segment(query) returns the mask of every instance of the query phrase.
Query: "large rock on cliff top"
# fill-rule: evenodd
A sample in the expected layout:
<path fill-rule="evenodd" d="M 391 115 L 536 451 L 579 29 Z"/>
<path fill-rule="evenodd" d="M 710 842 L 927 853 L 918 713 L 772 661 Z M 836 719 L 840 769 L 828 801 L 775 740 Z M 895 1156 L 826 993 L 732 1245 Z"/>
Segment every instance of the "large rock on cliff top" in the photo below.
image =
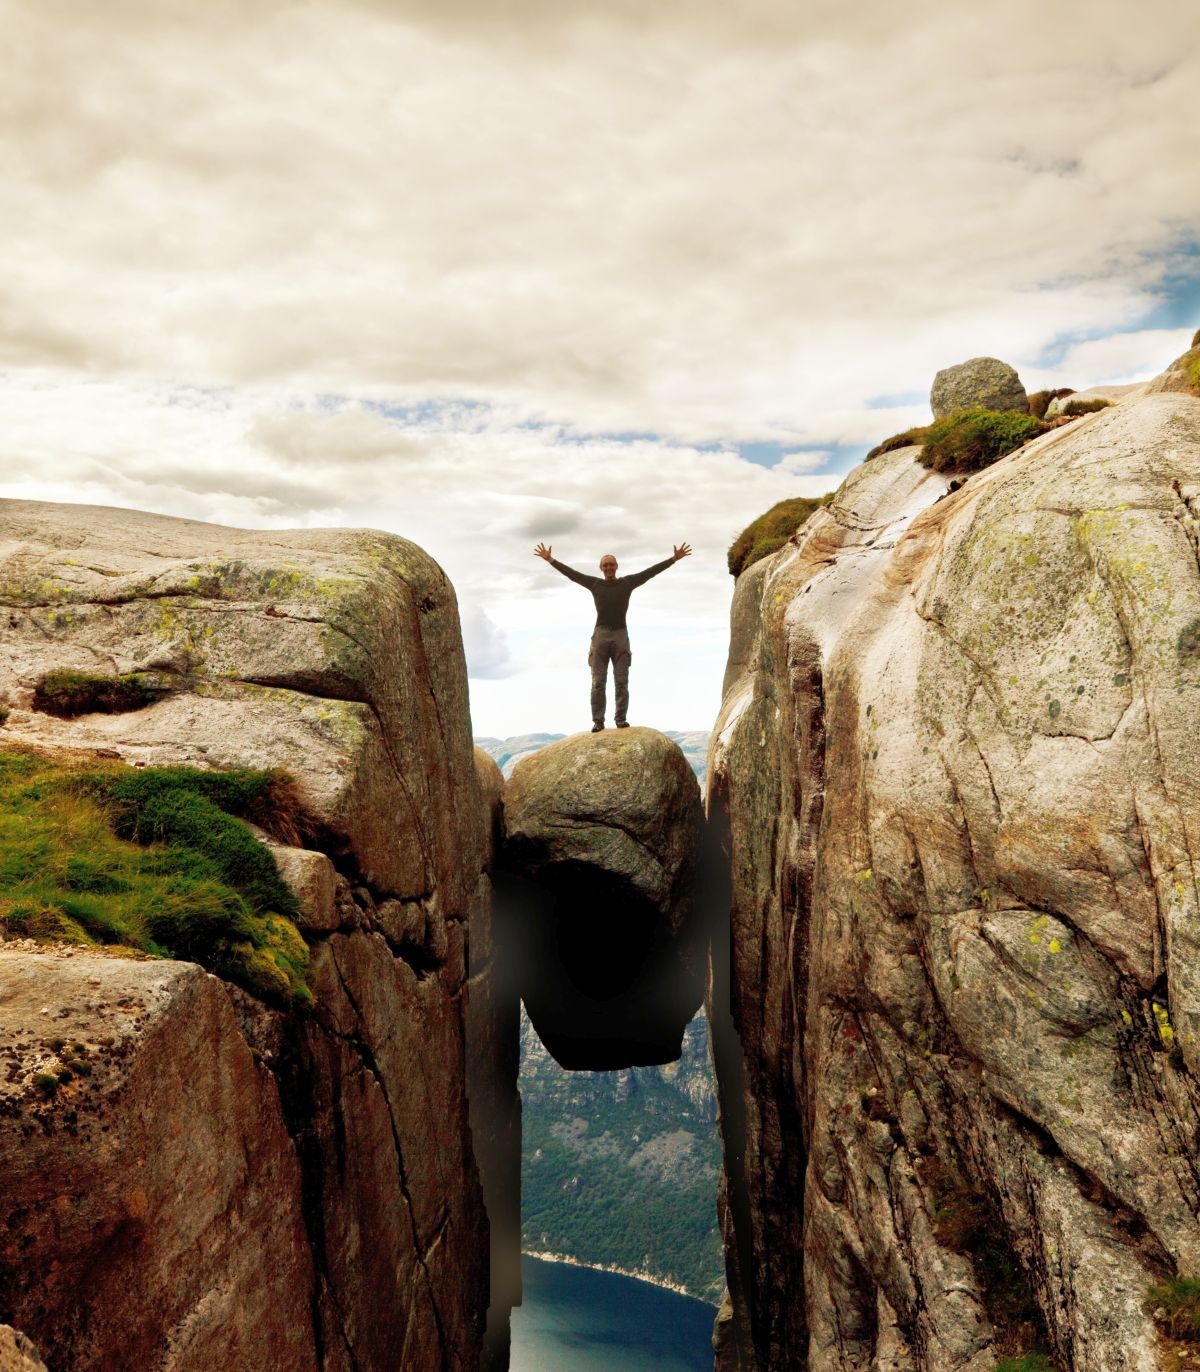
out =
<path fill-rule="evenodd" d="M 24 955 L 51 1019 L 67 1012 L 81 1042 L 114 1037 L 91 977 L 137 1008 L 148 976 L 180 989 L 146 1003 L 138 1039 L 91 1117 L 76 1102 L 96 1099 L 85 1081 L 40 1106 L 24 1096 L 0 1121 L 0 1234 L 22 1233 L 31 1246 L 0 1244 L 0 1317 L 27 1331 L 54 1366 L 201 1368 L 317 1367 L 330 1372 L 478 1367 L 487 1304 L 488 1232 L 468 1122 L 465 1006 L 470 932 L 487 921 L 491 890 L 483 867 L 495 818 L 485 812 L 470 736 L 465 669 L 454 592 L 438 567 L 415 545 L 386 534 L 347 530 L 245 531 L 118 510 L 0 500 L 0 742 L 116 758 L 130 764 L 285 767 L 295 777 L 311 849 L 274 850 L 283 876 L 296 886 L 310 958 L 311 1012 L 281 1012 L 186 966 L 108 959 L 106 974 L 35 949 Z M 64 671 L 136 681 L 151 688 L 137 710 L 62 717 L 45 711 L 47 675 Z M 47 1031 L 34 991 L 16 1042 L 40 1053 Z M 273 1312 L 263 1308 L 280 1264 L 295 1290 Z M 187 1234 L 205 1251 L 176 1257 Z M 276 1340 L 266 1362 L 252 1355 L 264 1340 Z M 476 1032 L 495 1037 L 485 1006 Z M 107 1295 L 136 1288 L 136 1303 Z M 0 958 L 5 989 L 14 964 Z"/>
<path fill-rule="evenodd" d="M 704 929 L 695 889 L 702 857 L 703 817 L 697 781 L 679 746 L 655 730 L 633 728 L 570 736 L 521 761 L 504 787 L 505 864 L 526 883 L 512 898 L 521 902 L 520 987 L 528 1012 L 544 1043 L 564 1067 L 611 1068 L 670 1061 L 678 1057 L 684 1028 L 701 1001 L 704 969 Z"/>
<path fill-rule="evenodd" d="M 940 370 L 936 375 L 932 386 L 930 402 L 935 418 L 941 418 L 960 410 L 977 406 L 996 411 L 1028 411 L 1028 399 L 1018 374 L 1010 365 L 994 358 L 980 357 Z"/>
<path fill-rule="evenodd" d="M 1200 850 L 1200 560 L 1200 398 L 1143 394 L 1041 437 L 945 495 L 946 481 L 899 450 L 858 468 L 798 540 L 738 579 L 726 697 L 711 755 L 711 812 L 728 823 L 734 874 L 731 997 L 742 1048 L 722 1082 L 729 1172 L 726 1217 L 737 1338 L 723 1333 L 728 1367 L 830 1371 L 859 1367 L 990 1372 L 999 1357 L 1045 1345 L 1074 1372 L 1151 1372 L 1160 1365 L 1145 1290 L 1166 1273 L 1200 1271 L 1200 897 L 1192 855 Z"/>

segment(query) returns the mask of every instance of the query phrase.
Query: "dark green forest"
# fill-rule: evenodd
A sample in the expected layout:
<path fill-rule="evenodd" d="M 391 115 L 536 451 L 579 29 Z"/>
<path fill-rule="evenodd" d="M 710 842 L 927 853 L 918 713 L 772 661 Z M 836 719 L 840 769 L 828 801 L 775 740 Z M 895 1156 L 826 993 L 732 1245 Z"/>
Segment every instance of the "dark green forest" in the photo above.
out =
<path fill-rule="evenodd" d="M 523 1248 L 572 1257 L 590 1264 L 610 1264 L 671 1281 L 696 1296 L 717 1303 L 725 1281 L 715 1206 L 720 1153 L 715 1120 L 715 1100 L 703 1017 L 690 1025 L 681 1063 L 664 1068 L 641 1068 L 609 1073 L 568 1073 L 555 1065 L 526 1021 L 523 1026 L 521 1086 L 523 1101 Z"/>

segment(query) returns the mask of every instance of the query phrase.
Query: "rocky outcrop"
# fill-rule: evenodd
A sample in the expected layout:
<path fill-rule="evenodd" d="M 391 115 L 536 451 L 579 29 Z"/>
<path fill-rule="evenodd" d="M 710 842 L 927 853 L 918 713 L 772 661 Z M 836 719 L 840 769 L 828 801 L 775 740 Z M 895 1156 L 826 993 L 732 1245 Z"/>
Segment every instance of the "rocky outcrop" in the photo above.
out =
<path fill-rule="evenodd" d="M 223 984 L 191 964 L 0 944 L 0 1117 L 4 1137 L 4 1237 L 0 1245 L 0 1286 L 5 1310 L 33 1331 L 54 1365 L 81 1370 L 120 1366 L 188 1369 L 219 1366 L 317 1368 L 317 1336 L 313 1326 L 314 1269 L 301 1213 L 301 1175 L 272 1075 L 250 1052 Z M 35 1087 L 57 1076 L 66 1054 L 77 1070 L 49 1099 Z"/>
<path fill-rule="evenodd" d="M 939 419 L 960 410 L 976 407 L 999 411 L 1028 411 L 1028 399 L 1018 374 L 1010 365 L 994 358 L 980 357 L 943 369 L 936 374 L 931 391 L 931 405 L 935 418 Z"/>
<path fill-rule="evenodd" d="M 308 849 L 275 850 L 281 871 L 296 889 L 310 957 L 311 1012 L 278 1011 L 186 965 L 33 951 L 0 959 L 0 998 L 24 977 L 55 991 L 19 1018 L 31 1055 L 43 1051 L 47 1020 L 62 1016 L 105 1068 L 43 1100 L 20 1079 L 0 1119 L 1 1233 L 28 1236 L 30 1245 L 0 1243 L 0 1316 L 28 1332 L 54 1367 L 318 1367 L 327 1372 L 478 1366 L 487 1302 L 487 1228 L 468 1122 L 464 1003 L 474 930 L 486 957 L 490 887 L 483 874 L 492 827 L 473 758 L 457 610 L 451 586 L 430 558 L 404 539 L 358 531 L 247 532 L 123 511 L 0 501 L 0 742 L 151 764 L 282 766 L 295 776 Z M 138 706 L 118 713 L 46 713 L 47 681 L 63 670 L 119 682 L 106 699 Z M 100 1051 L 106 1038 L 129 1046 L 124 1056 Z M 138 1301 L 116 1298 L 119 1283 L 138 1290 Z M 267 1340 L 273 1356 L 260 1363 L 251 1350 Z"/>
<path fill-rule="evenodd" d="M 519 941 L 519 985 L 528 1013 L 546 1047 L 564 1067 L 606 1069 L 667 1062 L 679 1057 L 682 1033 L 702 999 L 706 931 L 695 888 L 703 850 L 703 816 L 696 778 L 678 746 L 654 729 L 630 728 L 608 732 L 575 735 L 544 748 L 520 762 L 504 789 L 504 863 L 520 882 L 508 897 L 523 908 L 513 930 Z"/>
<path fill-rule="evenodd" d="M 33 1344 L 20 1332 L 6 1325 L 0 1325 L 0 1372 L 46 1372 L 45 1364 L 41 1360 Z"/>
<path fill-rule="evenodd" d="M 1192 347 L 1172 363 L 1166 371 L 1148 385 L 1149 393 L 1179 393 L 1200 397 L 1200 330 L 1192 341 Z"/>
<path fill-rule="evenodd" d="M 1200 1268 L 1200 959 L 1200 903 L 1192 855 L 1200 850 L 1195 701 L 1200 682 L 1200 400 L 1165 392 L 1138 396 L 1044 436 L 947 493 L 947 482 L 898 449 L 856 470 L 795 541 L 739 579 L 724 703 L 710 756 L 710 820 L 726 827 L 734 881 L 728 1021 L 722 1019 L 721 959 L 714 953 L 714 1011 L 728 1175 L 724 1206 L 733 1309 L 718 1328 L 724 1368 L 991 1372 L 999 1356 L 1043 1345 L 1074 1372 L 1150 1372 L 1159 1365 L 1145 1288 L 1166 1274 Z"/>
<path fill-rule="evenodd" d="M 1133 384 L 1112 384 L 1100 385 L 1058 396 L 1051 400 L 1045 412 L 1045 418 L 1051 420 L 1065 414 L 1072 405 L 1076 407 L 1074 413 L 1079 413 L 1079 407 L 1101 402 L 1112 404 L 1120 403 L 1146 391 L 1147 383 L 1135 383 Z"/>

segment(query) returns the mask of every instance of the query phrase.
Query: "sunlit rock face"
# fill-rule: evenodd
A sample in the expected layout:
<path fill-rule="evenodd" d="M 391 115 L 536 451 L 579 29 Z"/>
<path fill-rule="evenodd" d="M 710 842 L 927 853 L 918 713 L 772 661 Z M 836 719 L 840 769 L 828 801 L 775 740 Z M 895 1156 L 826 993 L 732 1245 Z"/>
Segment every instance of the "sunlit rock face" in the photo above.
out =
<path fill-rule="evenodd" d="M 795 541 L 739 579 L 724 704 L 710 755 L 710 822 L 726 826 L 734 880 L 728 1005 L 713 1005 L 728 1165 L 725 1218 L 733 1303 L 720 1328 L 722 1368 L 990 1372 L 999 1357 L 1045 1345 L 1074 1372 L 1150 1372 L 1159 1365 L 1145 1288 L 1168 1272 L 1200 1269 L 1200 914 L 1194 856 L 1200 849 L 1200 542 L 1200 399 L 1169 392 L 1138 395 L 1034 441 L 955 490 L 901 449 L 859 467 Z"/>
<path fill-rule="evenodd" d="M 311 1009 L 274 1009 L 184 962 L 130 962 L 99 949 L 62 959 L 46 948 L 0 946 L 0 1002 L 16 1017 L 0 1025 L 8 1072 L 0 1106 L 0 1318 L 27 1332 L 53 1368 L 309 1369 L 333 1372 L 479 1368 L 488 1306 L 488 1227 L 468 1119 L 468 973 L 478 994 L 471 1029 L 489 1062 L 509 1056 L 510 1087 L 493 1086 L 497 1130 L 513 1132 L 516 1014 L 505 1050 L 486 983 L 490 944 L 490 863 L 498 782 L 475 771 L 457 605 L 446 576 L 420 548 L 392 535 L 350 530 L 245 531 L 119 510 L 0 500 L 0 744 L 149 765 L 284 767 L 295 778 L 307 848 L 273 845 L 282 876 L 294 886 L 310 957 Z M 51 713 L 44 708 L 46 677 L 64 671 L 135 681 L 148 697 L 117 713 Z M 35 1093 L 36 1073 L 67 1037 L 86 1044 L 97 1066 L 45 1099 Z M 508 1310 L 496 1308 L 490 1348 L 503 1350 Z"/>
<path fill-rule="evenodd" d="M 539 1037 L 561 1065 L 570 1068 L 609 1069 L 673 1061 L 679 1056 L 683 1030 L 702 1000 L 705 965 L 704 912 L 696 890 L 702 866 L 704 828 L 699 788 L 686 758 L 674 742 L 652 729 L 632 728 L 568 737 L 519 762 L 504 790 L 504 863 L 514 878 L 506 887 L 521 994 Z"/>

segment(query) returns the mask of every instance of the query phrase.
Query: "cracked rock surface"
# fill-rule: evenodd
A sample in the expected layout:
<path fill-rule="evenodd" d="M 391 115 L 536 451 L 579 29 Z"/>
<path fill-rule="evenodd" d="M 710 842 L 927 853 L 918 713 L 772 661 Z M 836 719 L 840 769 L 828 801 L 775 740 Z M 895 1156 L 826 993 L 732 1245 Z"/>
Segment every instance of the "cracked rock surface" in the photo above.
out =
<path fill-rule="evenodd" d="M 1200 909 L 1195 861 L 1200 851 L 1200 559 L 1200 399 L 1138 391 L 1111 408 L 1042 437 L 946 494 L 947 482 L 900 449 L 859 467 L 792 543 L 739 578 L 724 703 L 710 754 L 710 819 L 726 826 L 733 874 L 730 1002 L 742 1049 L 721 1082 L 728 1173 L 723 1204 L 732 1292 L 720 1339 L 722 1368 L 991 1372 L 998 1358 L 1042 1345 L 1073 1372 L 1149 1372 L 1160 1365 L 1145 1288 L 1168 1273 L 1200 1271 Z"/>
<path fill-rule="evenodd" d="M 475 769 L 456 598 L 440 569 L 416 546 L 385 533 L 332 530 L 250 532 L 120 510 L 0 500 L 0 743 L 115 757 L 132 765 L 281 766 L 294 775 L 305 810 L 306 849 L 269 844 L 302 909 L 298 921 L 311 951 L 311 1011 L 276 1011 L 190 965 L 0 943 L 0 1047 L 11 1059 L 0 1130 L 0 1317 L 29 1333 L 52 1367 L 201 1369 L 394 1372 L 398 1367 L 476 1372 L 487 1318 L 488 1228 L 468 1120 L 465 1002 L 473 926 L 486 949 L 491 889 L 483 873 L 496 823 Z M 104 676 L 150 673 L 166 693 L 140 710 L 60 719 L 34 709 L 37 685 L 47 673 L 64 670 Z M 42 1096 L 35 1081 L 43 1039 L 77 1037 L 86 1045 L 111 1040 L 98 1069 Z M 473 1032 L 497 1035 L 485 1000 Z M 507 1306 L 495 1313 L 495 1345 L 507 1340 Z M 41 1007 L 70 1030 L 47 1031 Z"/>

